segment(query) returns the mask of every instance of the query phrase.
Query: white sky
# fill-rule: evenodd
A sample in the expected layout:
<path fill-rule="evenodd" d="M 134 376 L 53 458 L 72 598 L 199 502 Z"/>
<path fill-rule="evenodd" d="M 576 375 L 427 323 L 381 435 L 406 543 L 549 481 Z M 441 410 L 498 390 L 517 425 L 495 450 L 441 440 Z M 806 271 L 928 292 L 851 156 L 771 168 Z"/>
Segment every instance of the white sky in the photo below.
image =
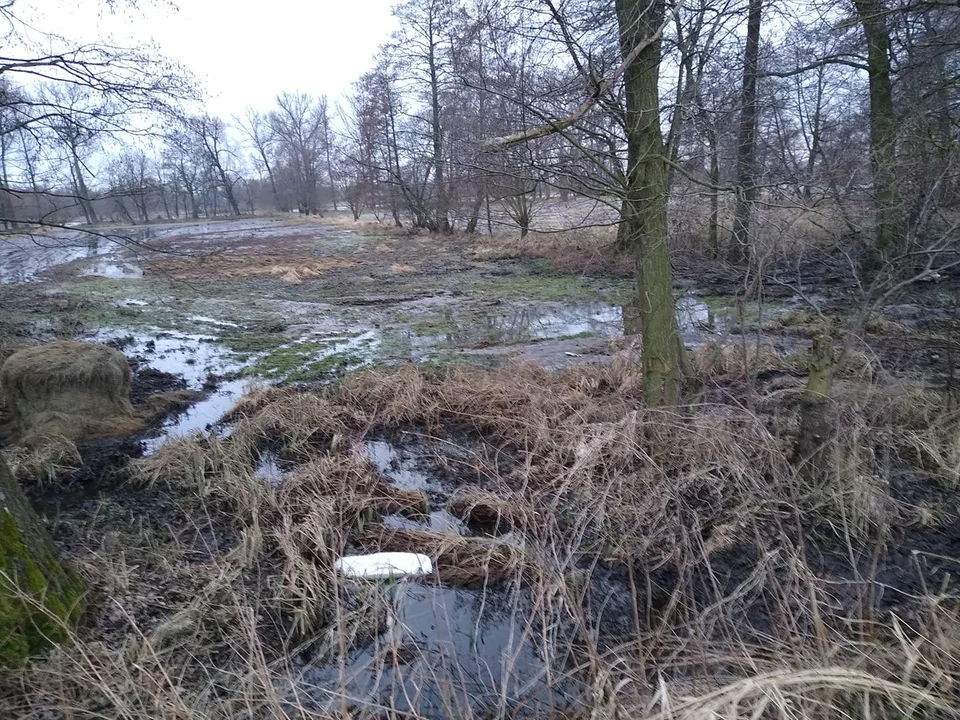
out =
<path fill-rule="evenodd" d="M 178 9 L 161 0 L 139 0 L 140 9 L 119 9 L 113 15 L 104 10 L 105 3 L 95 0 L 16 0 L 13 13 L 39 30 L 55 33 L 75 41 L 111 40 L 114 44 L 136 47 L 153 42 L 163 54 L 189 68 L 204 84 L 209 111 L 228 120 L 249 105 L 265 110 L 270 108 L 276 95 L 284 91 L 301 91 L 336 99 L 362 73 L 371 68 L 376 48 L 388 39 L 396 24 L 390 10 L 397 0 L 179 0 Z"/>

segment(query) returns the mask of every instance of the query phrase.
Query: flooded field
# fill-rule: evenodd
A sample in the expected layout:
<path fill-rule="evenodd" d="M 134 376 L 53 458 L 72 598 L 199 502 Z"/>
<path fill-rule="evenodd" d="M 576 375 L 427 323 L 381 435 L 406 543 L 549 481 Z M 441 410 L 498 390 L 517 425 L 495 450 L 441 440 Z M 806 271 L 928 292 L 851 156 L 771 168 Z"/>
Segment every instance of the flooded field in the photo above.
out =
<path fill-rule="evenodd" d="M 439 239 L 424 235 L 366 235 L 340 223 L 267 219 L 111 229 L 94 235 L 77 230 L 10 238 L 0 245 L 0 288 L 11 332 L 39 340 L 69 337 L 110 343 L 148 366 L 184 378 L 188 387 L 213 393 L 168 429 L 174 434 L 200 429 L 215 421 L 250 382 L 326 382 L 348 370 L 372 364 L 441 363 L 497 364 L 509 359 L 527 359 L 549 367 L 586 362 L 607 362 L 614 349 L 624 345 L 623 306 L 632 295 L 629 281 L 561 275 L 532 263 L 474 260 L 470 239 Z M 737 324 L 732 301 L 699 297 L 694 290 L 678 290 L 678 316 L 685 341 L 691 345 L 722 338 Z"/>
<path fill-rule="evenodd" d="M 265 220 L 119 229 L 92 240 L 70 230 L 43 238 L 14 238 L 0 250 L 3 350 L 66 337 L 105 343 L 125 353 L 133 366 L 135 407 L 170 401 L 143 432 L 78 448 L 84 467 L 57 468 L 63 484 L 42 507 L 67 558 L 96 572 L 96 589 L 112 601 L 93 605 L 82 632 L 97 644 L 80 648 L 104 668 L 154 662 L 153 675 L 196 685 L 198 697 L 257 698 L 251 717 L 585 717 L 613 696 L 648 684 L 651 669 L 681 686 L 710 657 L 719 682 L 729 682 L 728 660 L 747 646 L 779 652 L 795 639 L 782 621 L 810 598 L 828 598 L 814 607 L 834 629 L 882 598 L 865 576 L 903 596 L 956 585 L 940 559 L 956 557 L 956 438 L 940 426 L 949 406 L 915 380 L 870 386 L 871 356 L 837 380 L 837 395 L 859 412 L 850 437 L 873 437 L 863 447 L 894 447 L 892 480 L 881 485 L 865 470 L 872 455 L 856 454 L 841 494 L 861 515 L 837 514 L 819 488 L 808 497 L 798 492 L 790 454 L 810 327 L 837 311 L 845 299 L 779 292 L 772 303 L 712 294 L 687 278 L 674 288 L 682 339 L 690 349 L 717 343 L 692 358 L 720 356 L 722 368 L 697 367 L 707 389 L 683 417 L 644 406 L 629 280 L 562 273 L 537 260 L 483 259 L 481 238 L 387 233 L 337 220 Z M 433 562 L 431 574 L 377 582 L 336 572 L 338 558 L 382 552 L 421 553 Z M 869 352 L 898 332 L 897 352 L 925 352 L 913 339 L 935 313 L 918 305 L 898 305 L 875 319 Z M 869 527 L 890 527 L 881 549 L 824 542 L 840 521 L 868 516 Z M 800 562 L 811 585 L 799 595 L 782 584 Z M 34 473 L 29 451 L 13 450 L 14 466 Z M 814 521 L 788 522 L 807 503 Z M 859 638 L 844 663 L 863 656 Z M 901 571 L 909 561 L 917 565 L 916 580 Z M 924 469 L 904 460 L 923 453 Z M 142 686 L 122 676 L 135 696 Z M 746 357 L 757 361 L 747 381 Z"/>

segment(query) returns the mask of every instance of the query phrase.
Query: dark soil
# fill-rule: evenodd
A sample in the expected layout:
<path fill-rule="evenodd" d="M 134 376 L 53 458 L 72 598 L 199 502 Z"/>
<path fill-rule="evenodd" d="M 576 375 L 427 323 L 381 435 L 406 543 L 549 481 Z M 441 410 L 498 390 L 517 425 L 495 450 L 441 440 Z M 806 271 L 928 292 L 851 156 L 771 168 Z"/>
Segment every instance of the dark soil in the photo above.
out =
<path fill-rule="evenodd" d="M 184 380 L 173 375 L 140 364 L 137 360 L 130 360 L 134 371 L 131 388 L 131 399 L 135 409 L 151 417 L 151 423 L 143 430 L 133 435 L 83 439 L 76 444 L 82 463 L 79 467 L 65 469 L 58 474 L 56 484 L 26 485 L 25 491 L 37 507 L 45 514 L 53 516 L 66 509 L 82 503 L 104 491 L 115 489 L 128 479 L 128 462 L 143 455 L 142 439 L 153 435 L 164 420 L 188 409 L 191 404 L 202 397 L 201 393 L 186 392 Z"/>

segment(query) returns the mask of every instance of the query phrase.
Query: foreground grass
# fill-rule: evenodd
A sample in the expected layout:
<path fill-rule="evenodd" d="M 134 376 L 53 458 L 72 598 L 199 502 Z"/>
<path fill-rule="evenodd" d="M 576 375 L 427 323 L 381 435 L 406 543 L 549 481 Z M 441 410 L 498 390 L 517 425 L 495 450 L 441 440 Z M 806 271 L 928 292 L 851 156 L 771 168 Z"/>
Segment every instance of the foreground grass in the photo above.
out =
<path fill-rule="evenodd" d="M 426 551 L 437 563 L 435 582 L 454 587 L 505 588 L 525 637 L 539 649 L 550 686 L 575 685 L 577 699 L 554 707 L 558 717 L 732 718 L 943 717 L 956 715 L 960 659 L 956 568 L 960 424 L 949 397 L 908 387 L 874 386 L 850 376 L 838 382 L 834 473 L 811 487 L 791 462 L 800 382 L 781 375 L 775 385 L 759 386 L 737 370 L 758 360 L 726 353 L 701 364 L 706 387 L 697 404 L 667 411 L 643 408 L 640 371 L 626 355 L 607 367 L 582 367 L 551 373 L 539 368 L 362 371 L 319 393 L 267 388 L 245 397 L 232 412 L 229 439 L 207 434 L 169 444 L 137 466 L 131 485 L 60 521 L 58 537 L 93 590 L 88 617 L 74 639 L 22 672 L 3 678 L 0 714 L 6 717 L 251 718 L 404 717 L 380 697 L 355 697 L 348 678 L 316 684 L 304 667 L 342 663 L 352 650 L 373 644 L 384 676 L 456 688 L 462 667 L 435 661 L 422 679 L 423 665 L 406 662 L 392 630 L 390 588 L 345 586 L 332 570 L 334 559 L 352 550 L 393 549 Z M 422 516 L 429 496 L 388 483 L 367 458 L 364 441 L 399 431 L 413 432 L 432 446 L 436 471 L 454 490 L 446 510 L 466 520 L 493 520 L 497 531 L 473 537 L 390 527 L 384 515 Z M 479 705 L 451 691 L 437 717 L 547 716 L 520 687 L 506 680 Z M 281 486 L 269 486 L 254 470 L 267 449 L 290 471 Z M 764 370 L 777 370 L 777 357 L 764 357 Z"/>

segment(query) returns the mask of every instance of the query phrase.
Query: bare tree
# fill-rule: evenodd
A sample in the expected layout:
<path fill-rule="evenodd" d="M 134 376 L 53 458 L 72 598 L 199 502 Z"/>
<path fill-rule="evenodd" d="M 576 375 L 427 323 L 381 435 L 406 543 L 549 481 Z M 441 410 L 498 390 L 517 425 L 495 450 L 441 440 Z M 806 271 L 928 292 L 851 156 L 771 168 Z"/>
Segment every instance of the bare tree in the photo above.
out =
<path fill-rule="evenodd" d="M 263 169 L 267 176 L 275 208 L 282 211 L 286 209 L 281 202 L 276 180 L 272 157 L 275 152 L 276 139 L 268 116 L 248 107 L 244 119 L 235 121 L 235 125 L 246 137 L 253 149 L 255 157 L 254 165 Z"/>
<path fill-rule="evenodd" d="M 296 205 L 301 214 L 321 214 L 318 195 L 321 164 L 326 155 L 324 145 L 327 137 L 326 98 L 317 99 L 302 93 L 284 93 L 277 98 L 277 109 L 269 114 L 269 123 L 275 138 L 276 152 L 285 172 L 290 178 Z"/>
<path fill-rule="evenodd" d="M 226 127 L 222 120 L 208 115 L 190 117 L 185 122 L 188 132 L 192 135 L 204 163 L 206 171 L 215 186 L 221 190 L 233 214 L 237 216 L 242 215 L 234 189 L 241 178 L 235 167 L 236 155 L 230 145 L 226 135 Z"/>
<path fill-rule="evenodd" d="M 748 258 L 750 242 L 750 225 L 751 209 L 757 198 L 755 171 L 756 162 L 757 94 L 758 64 L 763 0 L 749 0 L 748 22 L 744 57 L 737 153 L 736 202 L 734 214 L 734 229 L 729 258 L 732 264 L 741 264 Z"/>

